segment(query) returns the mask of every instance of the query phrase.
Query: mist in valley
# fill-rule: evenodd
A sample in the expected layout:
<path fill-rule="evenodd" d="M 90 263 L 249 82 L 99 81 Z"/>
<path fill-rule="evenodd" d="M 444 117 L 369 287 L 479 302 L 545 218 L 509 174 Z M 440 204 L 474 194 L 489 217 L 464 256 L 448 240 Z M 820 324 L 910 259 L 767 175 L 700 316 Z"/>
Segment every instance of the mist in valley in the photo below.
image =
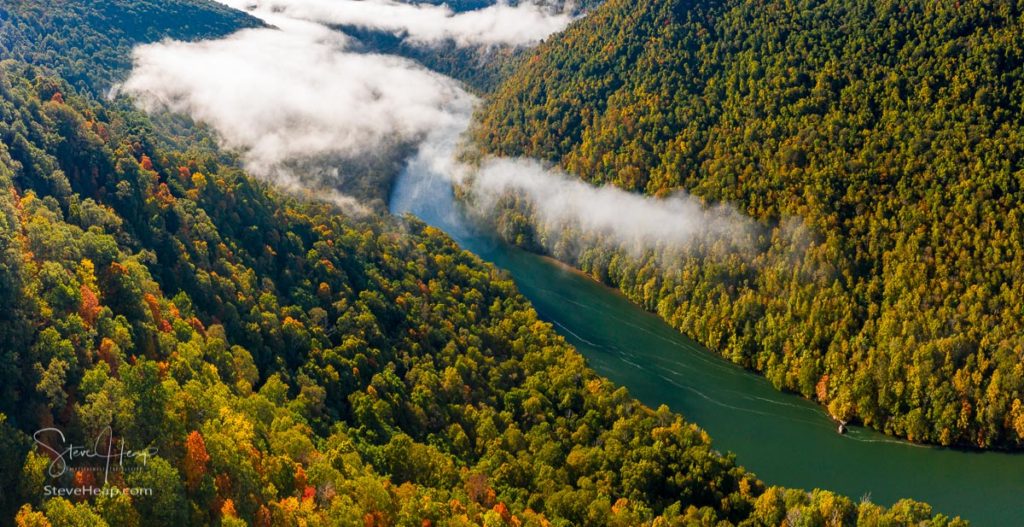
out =
<path fill-rule="evenodd" d="M 361 51 L 353 38 L 330 26 L 336 24 L 364 24 L 396 33 L 424 44 L 445 41 L 460 45 L 531 44 L 565 27 L 573 17 L 552 9 L 528 3 L 512 6 L 501 4 L 457 14 L 443 7 L 373 0 L 365 2 L 306 0 L 225 0 L 225 5 L 246 10 L 271 27 L 244 30 L 223 39 L 190 43 L 169 41 L 137 47 L 131 77 L 118 89 L 147 110 L 183 113 L 214 128 L 225 147 L 239 151 L 247 171 L 283 188 L 325 197 L 352 214 L 381 209 L 381 198 L 409 202 L 416 194 L 416 182 L 444 181 L 459 188 L 472 216 L 484 222 L 495 220 L 513 202 L 521 208 L 542 250 L 578 253 L 597 243 L 637 255 L 656 250 L 664 262 L 693 246 L 722 241 L 729 247 L 749 248 L 757 225 L 726 205 L 710 206 L 682 192 L 666 198 L 643 197 L 614 187 L 595 187 L 532 159 L 486 158 L 462 162 L 463 140 L 478 100 L 458 82 L 405 58 Z M 392 177 L 399 171 L 399 181 L 408 180 L 391 193 Z"/>

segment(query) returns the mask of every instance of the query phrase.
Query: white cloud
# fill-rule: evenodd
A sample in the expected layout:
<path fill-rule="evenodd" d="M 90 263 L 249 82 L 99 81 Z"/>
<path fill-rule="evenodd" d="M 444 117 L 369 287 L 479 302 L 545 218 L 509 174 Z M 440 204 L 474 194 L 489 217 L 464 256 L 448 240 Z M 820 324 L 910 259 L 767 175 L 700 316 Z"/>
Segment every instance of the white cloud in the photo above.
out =
<path fill-rule="evenodd" d="M 247 29 L 224 39 L 194 43 L 170 41 L 135 48 L 133 73 L 121 88 L 149 110 L 163 109 L 186 114 L 215 128 L 227 146 L 243 150 L 247 168 L 261 175 L 287 180 L 284 164 L 328 155 L 354 159 L 377 155 L 380 151 L 398 144 L 418 141 L 429 131 L 461 119 L 471 111 L 472 99 L 456 82 L 398 57 L 347 52 L 345 36 L 313 23 L 288 23 L 285 29 Z"/>
<path fill-rule="evenodd" d="M 735 238 L 751 225 L 740 214 L 725 206 L 707 208 L 697 199 L 681 192 L 666 198 L 655 198 L 628 192 L 613 186 L 596 187 L 560 171 L 547 168 L 535 160 L 491 158 L 484 161 L 473 179 L 473 186 L 478 196 L 495 196 L 510 192 L 523 196 L 532 206 L 536 219 L 547 233 L 555 234 L 566 228 L 577 229 L 585 235 L 616 243 L 620 247 L 634 252 L 657 248 L 685 247 L 699 239 Z M 484 207 L 489 208 L 486 199 Z"/>
<path fill-rule="evenodd" d="M 478 46 L 501 45 L 526 46 L 536 44 L 548 36 L 565 28 L 574 19 L 570 13 L 555 12 L 552 8 L 528 2 L 512 6 L 502 2 L 481 9 L 456 13 L 446 5 L 416 4 L 386 0 L 220 0 L 233 8 L 251 10 L 258 16 L 277 14 L 299 19 L 334 25 L 348 25 L 388 32 L 420 44 L 434 44 L 450 40 L 461 46 Z"/>
<path fill-rule="evenodd" d="M 467 187 L 473 199 L 473 213 L 486 218 L 501 212 L 500 198 L 510 195 L 518 196 L 529 206 L 533 225 L 548 249 L 570 250 L 575 253 L 592 245 L 611 245 L 635 255 L 655 250 L 661 263 L 669 267 L 678 255 L 701 244 L 725 242 L 719 249 L 748 251 L 758 230 L 756 223 L 727 205 L 707 207 L 698 199 L 681 191 L 663 199 L 640 195 L 612 186 L 596 187 L 554 168 L 549 168 L 536 160 L 521 158 L 486 158 L 476 167 L 457 161 L 462 132 L 468 124 L 469 115 L 462 126 L 437 130 L 429 135 L 408 165 L 392 205 L 393 210 L 419 210 L 426 207 L 439 214 L 434 205 L 415 203 L 421 199 L 435 200 L 439 180 Z M 563 254 L 574 258 L 579 254 Z"/>

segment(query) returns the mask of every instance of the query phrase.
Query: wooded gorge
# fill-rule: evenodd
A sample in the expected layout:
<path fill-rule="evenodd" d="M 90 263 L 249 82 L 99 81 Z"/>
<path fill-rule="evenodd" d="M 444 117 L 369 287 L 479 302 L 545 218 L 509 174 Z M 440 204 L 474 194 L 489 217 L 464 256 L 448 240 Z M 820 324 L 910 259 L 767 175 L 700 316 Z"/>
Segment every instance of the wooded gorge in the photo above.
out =
<path fill-rule="evenodd" d="M 546 158 L 582 179 L 661 197 L 681 188 L 711 203 L 733 204 L 766 227 L 753 257 L 722 256 L 701 246 L 666 267 L 650 254 L 639 257 L 600 245 L 579 251 L 550 247 L 555 234 L 535 231 L 525 209 L 507 211 L 500 226 L 510 240 L 558 255 L 607 283 L 729 360 L 763 373 L 775 386 L 821 401 L 833 415 L 921 443 L 1016 449 L 1024 442 L 1024 325 L 1024 231 L 1022 110 L 1024 106 L 1024 23 L 1021 3 L 974 0 L 951 2 L 775 1 L 698 3 L 685 0 L 612 0 L 536 50 L 481 109 L 474 135 L 487 154 Z"/>
<path fill-rule="evenodd" d="M 414 219 L 373 215 L 356 218 L 306 196 L 290 195 L 252 178 L 203 130 L 158 123 L 123 100 L 101 97 L 125 69 L 131 45 L 163 37 L 204 38 L 256 23 L 205 1 L 74 3 L 53 0 L 2 4 L 4 56 L 0 74 L 0 409 L 0 523 L 24 526 L 95 525 L 719 525 L 840 524 L 964 526 L 908 499 L 888 508 L 819 490 L 807 491 L 767 486 L 712 446 L 709 436 L 666 408 L 649 409 L 587 367 L 582 358 L 536 314 L 506 275 L 461 249 L 441 232 Z M 115 440 L 152 453 L 144 470 L 103 474 L 73 467 L 54 479 L 52 451 L 33 445 L 33 434 L 44 428 L 63 430 L 67 443 L 89 444 L 109 429 Z M 152 495 L 44 499 L 46 485 L 154 489 Z M 131 20 L 142 25 L 120 33 L 99 23 L 104 20 Z"/>

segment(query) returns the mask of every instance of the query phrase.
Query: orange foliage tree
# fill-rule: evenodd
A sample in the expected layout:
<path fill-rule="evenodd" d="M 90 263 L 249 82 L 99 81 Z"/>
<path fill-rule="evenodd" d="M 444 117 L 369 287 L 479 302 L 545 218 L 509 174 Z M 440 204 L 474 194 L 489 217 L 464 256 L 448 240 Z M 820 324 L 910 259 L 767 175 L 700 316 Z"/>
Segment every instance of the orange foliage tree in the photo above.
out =
<path fill-rule="evenodd" d="M 198 431 L 193 431 L 188 436 L 185 443 L 186 451 L 184 462 L 184 469 L 188 488 L 193 491 L 197 489 L 207 471 L 207 465 L 210 460 L 210 457 L 206 449 L 204 440 Z"/>

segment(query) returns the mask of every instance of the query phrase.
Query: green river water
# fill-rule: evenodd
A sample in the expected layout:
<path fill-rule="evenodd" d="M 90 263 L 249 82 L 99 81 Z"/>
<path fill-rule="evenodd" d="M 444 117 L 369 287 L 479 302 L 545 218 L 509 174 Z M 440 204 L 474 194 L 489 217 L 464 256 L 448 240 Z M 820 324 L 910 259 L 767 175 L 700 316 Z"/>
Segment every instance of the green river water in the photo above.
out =
<path fill-rule="evenodd" d="M 457 210 L 448 181 L 428 175 L 405 172 L 397 182 L 392 198 L 392 213 L 411 213 L 450 234 L 461 246 L 510 273 L 522 293 L 532 302 L 539 314 L 570 341 L 598 373 L 623 386 L 644 403 L 653 407 L 664 404 L 709 432 L 717 449 L 735 453 L 739 463 L 757 474 L 767 484 L 809 489 L 824 488 L 858 499 L 866 495 L 876 503 L 890 505 L 903 496 L 927 502 L 942 514 L 961 516 L 980 526 L 1024 525 L 1024 455 L 993 452 L 972 452 L 914 445 L 856 426 L 841 436 L 822 408 L 800 397 L 775 390 L 764 378 L 731 364 L 677 332 L 659 318 L 639 308 L 614 291 L 549 259 L 496 242 L 493 237 L 478 234 Z"/>

